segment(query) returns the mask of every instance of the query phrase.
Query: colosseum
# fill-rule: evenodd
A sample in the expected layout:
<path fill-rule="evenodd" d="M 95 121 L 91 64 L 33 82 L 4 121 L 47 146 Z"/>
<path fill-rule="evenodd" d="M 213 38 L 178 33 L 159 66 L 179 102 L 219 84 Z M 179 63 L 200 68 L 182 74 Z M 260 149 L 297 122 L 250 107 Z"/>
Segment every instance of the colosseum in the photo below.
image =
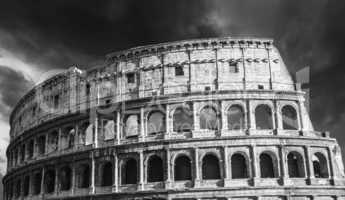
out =
<path fill-rule="evenodd" d="M 314 130 L 305 105 L 305 97 L 300 85 L 294 82 L 272 40 L 260 38 L 238 38 L 227 37 L 173 42 L 138 47 L 107 55 L 102 65 L 86 70 L 73 67 L 46 80 L 36 86 L 21 99 L 10 116 L 10 143 L 7 150 L 8 166 L 3 182 L 5 187 L 4 200 L 59 199 L 125 199 L 208 200 L 213 199 L 258 200 L 345 200 L 345 176 L 340 148 L 335 139 L 330 137 L 329 132 L 319 132 Z"/>

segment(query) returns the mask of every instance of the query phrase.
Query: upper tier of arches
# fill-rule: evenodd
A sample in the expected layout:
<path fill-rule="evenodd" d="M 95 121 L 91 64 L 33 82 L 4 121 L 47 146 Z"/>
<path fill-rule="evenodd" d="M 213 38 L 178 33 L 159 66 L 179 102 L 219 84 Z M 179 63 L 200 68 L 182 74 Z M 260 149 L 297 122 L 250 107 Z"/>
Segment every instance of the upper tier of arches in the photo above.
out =
<path fill-rule="evenodd" d="M 109 55 L 104 65 L 96 67 L 86 71 L 73 67 L 68 70 L 49 79 L 38 85 L 22 98 L 15 108 L 10 117 L 11 129 L 11 139 L 22 134 L 23 132 L 44 122 L 67 114 L 79 112 L 98 106 L 106 106 L 110 104 L 127 101 L 155 97 L 160 97 L 179 94 L 212 93 L 230 91 L 288 91 L 293 92 L 299 89 L 293 82 L 283 61 L 278 51 L 272 44 L 272 40 L 240 38 L 214 38 L 216 39 L 194 40 L 154 45 L 131 49 L 121 53 Z"/>

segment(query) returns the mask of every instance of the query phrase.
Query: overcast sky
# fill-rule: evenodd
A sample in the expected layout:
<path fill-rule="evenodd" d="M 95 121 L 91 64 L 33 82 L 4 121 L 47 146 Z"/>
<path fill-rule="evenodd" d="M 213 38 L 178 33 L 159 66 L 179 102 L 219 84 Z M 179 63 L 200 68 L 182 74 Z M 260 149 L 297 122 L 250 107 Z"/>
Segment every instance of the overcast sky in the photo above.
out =
<path fill-rule="evenodd" d="M 142 0 L 133 1 L 129 0 L 98 1 L 48 0 L 12 0 L 7 2 L 1 1 L 0 10 L 0 172 L 4 172 L 6 163 L 5 156 L 5 151 L 9 138 L 8 133 L 9 129 L 8 122 L 9 113 L 20 97 L 38 81 L 49 74 L 76 65 L 82 68 L 88 68 L 104 58 L 107 53 L 140 45 L 194 38 L 226 36 L 248 36 L 269 37 L 273 38 L 282 55 L 284 60 L 292 74 L 306 66 L 310 66 L 311 72 L 310 84 L 311 94 L 311 116 L 316 130 L 330 130 L 332 136 L 337 138 L 341 146 L 345 146 L 345 137 L 343 131 L 345 127 L 345 92 L 344 88 L 345 76 L 345 69 L 343 65 L 345 49 L 345 1 L 325 0 L 302 1 L 298 0 L 239 0 L 235 1 L 227 0 L 222 1 L 212 0 L 205 1 L 199 0 L 158 0 L 154 1 Z"/>

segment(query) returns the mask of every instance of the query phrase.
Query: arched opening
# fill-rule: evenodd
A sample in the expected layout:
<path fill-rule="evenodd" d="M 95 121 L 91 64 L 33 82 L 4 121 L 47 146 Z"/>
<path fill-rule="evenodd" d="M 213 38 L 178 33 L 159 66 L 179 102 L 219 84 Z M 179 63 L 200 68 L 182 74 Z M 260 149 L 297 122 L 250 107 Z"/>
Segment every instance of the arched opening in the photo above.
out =
<path fill-rule="evenodd" d="M 272 157 L 268 154 L 266 153 L 262 153 L 260 156 L 260 166 L 261 178 L 272 178 L 276 177 L 275 171 L 274 169 L 274 165 Z"/>
<path fill-rule="evenodd" d="M 191 165 L 191 161 L 188 156 L 183 155 L 181 156 L 179 156 L 175 159 L 174 168 L 175 181 L 190 180 L 192 179 Z"/>
<path fill-rule="evenodd" d="M 58 132 L 56 131 L 51 132 L 48 136 L 48 148 L 49 150 L 47 151 L 52 152 L 58 149 Z"/>
<path fill-rule="evenodd" d="M 229 108 L 227 116 L 228 116 L 228 129 L 231 130 L 237 130 L 244 129 L 245 127 L 245 115 L 243 109 L 240 105 L 234 105 Z"/>
<path fill-rule="evenodd" d="M 45 193 L 50 193 L 54 192 L 55 188 L 55 170 L 51 169 L 52 170 L 48 170 L 45 174 L 44 177 L 45 177 L 44 179 Z"/>
<path fill-rule="evenodd" d="M 79 145 L 85 145 L 86 141 L 86 131 L 89 125 L 89 122 L 84 122 L 83 124 L 79 126 L 78 131 L 78 141 L 77 141 Z"/>
<path fill-rule="evenodd" d="M 131 114 L 133 115 L 128 115 L 126 118 L 124 129 L 124 133 L 126 134 L 126 137 L 136 137 L 139 133 L 139 116 L 135 114 Z"/>
<path fill-rule="evenodd" d="M 200 129 L 218 130 L 218 119 L 217 112 L 214 108 L 210 106 L 205 106 L 200 112 Z"/>
<path fill-rule="evenodd" d="M 62 168 L 61 169 L 59 173 L 59 177 L 60 187 L 61 191 L 65 191 L 70 190 L 71 186 L 71 179 L 72 175 L 71 168 L 68 166 L 66 166 Z"/>
<path fill-rule="evenodd" d="M 90 178 L 91 174 L 89 165 L 87 164 L 83 164 L 79 166 L 78 183 L 78 187 L 81 188 L 88 188 L 90 185 Z"/>
<path fill-rule="evenodd" d="M 29 192 L 30 184 L 30 177 L 28 176 L 27 175 L 24 179 L 24 185 L 23 192 L 23 196 L 28 196 Z"/>
<path fill-rule="evenodd" d="M 122 184 L 137 184 L 138 179 L 138 175 L 137 162 L 135 159 L 131 158 L 124 163 L 122 177 Z"/>
<path fill-rule="evenodd" d="M 297 130 L 298 128 L 297 113 L 294 107 L 290 105 L 285 105 L 282 109 L 282 115 L 283 129 L 292 130 Z"/>
<path fill-rule="evenodd" d="M 111 186 L 113 183 L 113 166 L 111 162 L 105 162 L 107 163 L 103 164 L 102 171 L 102 179 L 101 186 Z"/>
<path fill-rule="evenodd" d="M 114 131 L 115 125 L 115 124 L 114 120 L 105 120 L 103 126 L 104 141 L 105 140 L 107 140 L 114 139 L 115 135 L 115 129 Z"/>
<path fill-rule="evenodd" d="M 24 162 L 25 158 L 25 151 L 26 147 L 24 143 L 21 148 L 21 154 L 20 152 L 21 156 L 20 155 L 21 158 L 21 163 Z"/>
<path fill-rule="evenodd" d="M 89 124 L 86 129 L 85 132 L 85 143 L 83 144 L 88 145 L 93 144 L 94 130 L 95 128 L 93 124 Z"/>
<path fill-rule="evenodd" d="M 299 153 L 295 152 L 290 152 L 287 157 L 288 163 L 288 169 L 289 177 L 294 178 L 298 178 L 303 177 L 305 176 L 304 169 L 304 165 L 303 158 Z"/>
<path fill-rule="evenodd" d="M 42 175 L 41 173 L 37 173 L 34 175 L 33 182 L 33 194 L 36 195 L 40 194 L 41 190 L 41 183 Z"/>
<path fill-rule="evenodd" d="M 152 111 L 148 116 L 147 130 L 148 134 L 152 134 L 163 133 L 165 130 L 165 117 L 164 113 L 163 113 L 159 111 Z"/>
<path fill-rule="evenodd" d="M 328 170 L 327 160 L 325 156 L 322 154 L 318 152 L 319 153 L 315 153 L 312 158 L 314 173 L 315 178 L 327 178 L 329 177 Z"/>
<path fill-rule="evenodd" d="M 150 182 L 158 182 L 163 181 L 164 173 L 163 162 L 162 160 L 159 156 L 155 155 L 154 155 L 149 158 L 147 168 L 148 166 L 148 174 L 147 181 Z"/>
<path fill-rule="evenodd" d="M 173 131 L 176 132 L 187 132 L 192 130 L 193 128 L 193 114 L 190 109 L 189 109 L 185 107 L 179 107 L 174 111 L 173 118 Z"/>
<path fill-rule="evenodd" d="M 74 139 L 75 131 L 73 127 L 68 127 L 64 129 L 61 137 L 61 148 L 64 149 L 68 149 L 73 147 L 74 145 Z"/>
<path fill-rule="evenodd" d="M 231 156 L 231 167 L 232 177 L 233 179 L 248 178 L 248 171 L 246 162 L 246 158 L 242 155 L 240 153 L 236 153 Z"/>
<path fill-rule="evenodd" d="M 204 156 L 202 160 L 202 178 L 206 180 L 213 179 L 220 179 L 220 171 L 219 162 L 218 158 L 214 155 L 210 154 L 208 154 Z"/>
<path fill-rule="evenodd" d="M 43 134 L 42 136 L 39 136 L 37 140 L 38 154 L 41 155 L 45 154 L 45 144 L 46 138 Z"/>
<path fill-rule="evenodd" d="M 273 129 L 273 124 L 272 113 L 271 108 L 267 105 L 260 105 L 256 107 L 255 112 L 256 129 Z"/>
<path fill-rule="evenodd" d="M 28 147 L 28 157 L 29 159 L 33 158 L 34 150 L 34 141 L 32 140 L 30 140 L 27 149 Z"/>
<path fill-rule="evenodd" d="M 17 180 L 16 184 L 16 188 L 15 197 L 18 198 L 20 196 L 21 192 L 21 180 Z"/>

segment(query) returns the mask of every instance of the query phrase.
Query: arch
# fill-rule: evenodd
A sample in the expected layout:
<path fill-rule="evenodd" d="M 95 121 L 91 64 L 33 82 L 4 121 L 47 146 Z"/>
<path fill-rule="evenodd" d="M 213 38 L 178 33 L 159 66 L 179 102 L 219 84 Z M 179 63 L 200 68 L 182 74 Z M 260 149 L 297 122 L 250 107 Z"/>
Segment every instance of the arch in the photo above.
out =
<path fill-rule="evenodd" d="M 78 187 L 81 188 L 88 188 L 90 185 L 90 180 L 91 172 L 89 164 L 82 164 L 77 168 L 79 168 L 78 171 L 79 171 L 78 174 Z"/>
<path fill-rule="evenodd" d="M 329 177 L 328 168 L 327 160 L 325 156 L 322 153 L 318 152 L 312 156 L 313 167 L 314 173 L 315 178 L 327 178 Z"/>
<path fill-rule="evenodd" d="M 24 180 L 23 195 L 24 196 L 28 196 L 30 187 L 30 176 L 25 176 Z"/>
<path fill-rule="evenodd" d="M 62 149 L 66 149 L 71 148 L 74 146 L 74 141 L 75 129 L 71 126 L 68 127 L 63 130 L 63 131 L 61 139 L 61 145 Z"/>
<path fill-rule="evenodd" d="M 16 183 L 15 193 L 15 197 L 18 198 L 20 196 L 21 192 L 21 181 L 19 178 Z"/>
<path fill-rule="evenodd" d="M 248 171 L 246 158 L 241 154 L 240 153 L 236 153 L 231 156 L 231 167 L 232 177 L 233 179 L 248 178 Z"/>
<path fill-rule="evenodd" d="M 37 140 L 38 154 L 41 155 L 45 154 L 46 147 L 45 146 L 46 137 L 43 135 L 41 136 L 39 136 Z"/>
<path fill-rule="evenodd" d="M 101 179 L 102 177 L 101 186 L 111 186 L 113 183 L 113 166 L 111 162 L 107 162 L 103 164 L 101 174 L 102 172 Z"/>
<path fill-rule="evenodd" d="M 114 131 L 115 124 L 114 120 L 108 120 L 104 121 L 106 122 L 103 127 L 104 139 L 105 140 L 107 140 L 114 139 L 115 135 L 115 129 Z"/>
<path fill-rule="evenodd" d="M 272 111 L 270 107 L 270 106 L 263 104 L 259 105 L 255 108 L 255 115 L 256 129 L 273 129 L 273 122 Z"/>
<path fill-rule="evenodd" d="M 228 124 L 228 129 L 231 130 L 238 130 L 245 129 L 245 114 L 242 106 L 238 105 L 232 105 L 228 110 L 227 116 Z"/>
<path fill-rule="evenodd" d="M 28 157 L 29 159 L 33 158 L 34 150 L 34 141 L 32 140 L 30 140 L 27 149 L 28 147 Z"/>
<path fill-rule="evenodd" d="M 288 171 L 289 177 L 294 178 L 306 177 L 305 176 L 304 163 L 303 158 L 300 153 L 296 152 L 290 152 L 287 156 L 288 167 Z"/>
<path fill-rule="evenodd" d="M 136 159 L 132 158 L 131 158 L 127 160 L 126 161 L 123 166 L 122 179 L 122 184 L 137 184 L 138 180 L 138 168 Z"/>
<path fill-rule="evenodd" d="M 52 131 L 54 132 L 49 133 L 48 138 L 48 144 L 49 152 L 51 152 L 57 150 L 58 146 L 58 132 L 56 131 Z"/>
<path fill-rule="evenodd" d="M 148 160 L 148 165 L 147 163 L 148 171 L 147 175 L 148 173 L 147 181 L 150 182 L 158 182 L 163 181 L 164 177 L 164 172 L 163 163 L 162 159 L 158 156 L 156 155 L 152 155 Z"/>
<path fill-rule="evenodd" d="M 70 167 L 69 166 L 65 166 L 60 169 L 59 177 L 60 189 L 62 191 L 66 191 L 71 189 L 71 185 L 72 185 L 71 183 L 72 171 Z"/>
<path fill-rule="evenodd" d="M 205 107 L 201 109 L 200 114 L 200 129 L 218 130 L 219 126 L 219 122 L 218 118 L 217 111 L 214 107 L 209 106 L 205 106 Z"/>
<path fill-rule="evenodd" d="M 86 132 L 89 126 L 89 122 L 85 122 L 81 124 L 78 129 L 78 144 L 82 144 L 85 145 L 86 143 Z"/>
<path fill-rule="evenodd" d="M 95 127 L 93 124 L 89 124 L 86 129 L 85 132 L 85 138 L 84 142 L 85 140 L 84 144 L 87 145 L 93 144 L 94 131 Z"/>
<path fill-rule="evenodd" d="M 204 156 L 202 160 L 202 178 L 206 180 L 213 179 L 219 179 L 221 178 L 220 173 L 219 159 L 215 155 L 209 154 L 208 154 Z"/>
<path fill-rule="evenodd" d="M 191 165 L 191 161 L 189 157 L 185 155 L 180 155 L 175 159 L 174 166 L 174 177 L 175 181 L 190 180 L 192 179 L 192 173 L 191 169 L 192 169 Z"/>
<path fill-rule="evenodd" d="M 24 162 L 26 153 L 25 148 L 26 150 L 26 147 L 24 143 L 21 147 L 20 151 L 21 157 L 20 155 L 21 161 L 22 162 Z"/>
<path fill-rule="evenodd" d="M 290 130 L 296 130 L 298 129 L 298 125 L 297 114 L 296 110 L 293 106 L 289 105 L 284 105 L 281 111 L 282 113 L 282 117 L 283 129 Z"/>
<path fill-rule="evenodd" d="M 267 153 L 262 153 L 259 158 L 260 158 L 260 170 L 261 178 L 273 178 L 277 177 L 277 174 L 275 172 L 273 160 L 272 156 Z"/>
<path fill-rule="evenodd" d="M 184 132 L 191 131 L 193 128 L 193 114 L 191 110 L 189 108 L 181 106 L 181 107 L 176 108 L 173 115 L 173 131 L 178 132 Z"/>
<path fill-rule="evenodd" d="M 50 193 L 54 192 L 55 188 L 55 170 L 51 169 L 49 171 L 48 169 L 44 176 L 45 177 L 44 180 L 44 185 L 45 193 Z"/>
<path fill-rule="evenodd" d="M 165 132 L 165 114 L 160 111 L 153 111 L 148 114 L 147 128 L 147 133 L 150 134 L 162 133 Z"/>
<path fill-rule="evenodd" d="M 126 135 L 126 137 L 130 137 L 137 136 L 139 133 L 139 124 L 140 124 L 139 120 L 139 116 L 136 114 L 132 114 L 127 116 L 125 121 L 124 132 Z"/>
<path fill-rule="evenodd" d="M 33 194 L 36 195 L 40 194 L 41 190 L 41 184 L 42 174 L 40 173 L 36 173 L 33 178 Z"/>

